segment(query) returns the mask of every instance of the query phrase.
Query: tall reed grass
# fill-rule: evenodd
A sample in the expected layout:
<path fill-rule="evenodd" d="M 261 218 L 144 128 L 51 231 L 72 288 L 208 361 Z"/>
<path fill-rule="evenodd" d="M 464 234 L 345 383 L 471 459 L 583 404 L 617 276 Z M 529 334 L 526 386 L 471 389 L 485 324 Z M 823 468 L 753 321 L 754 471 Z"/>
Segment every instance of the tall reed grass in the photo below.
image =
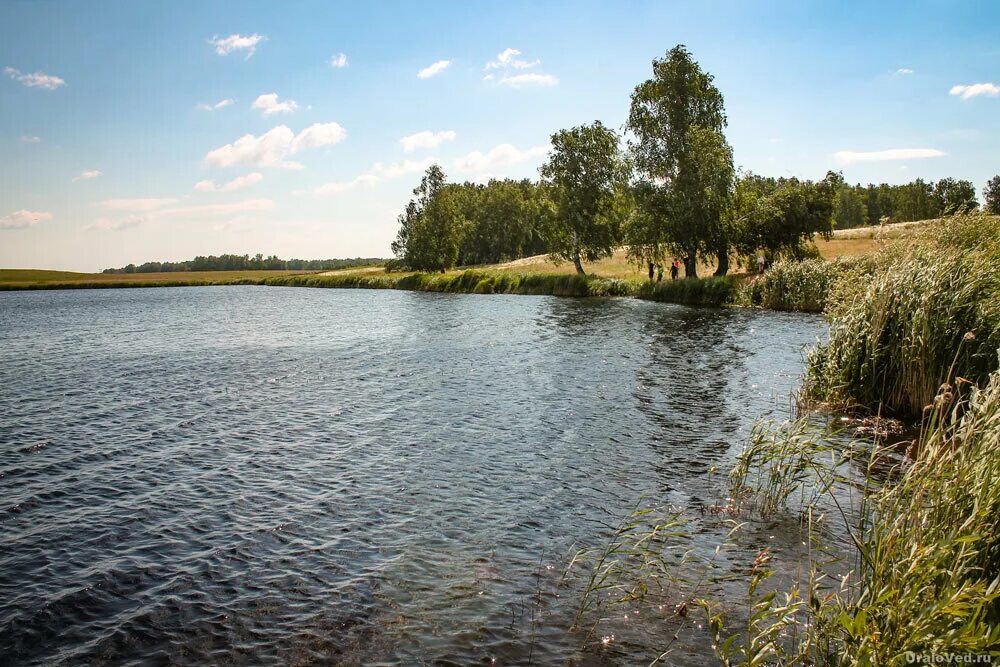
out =
<path fill-rule="evenodd" d="M 877 448 L 872 449 L 867 477 L 855 511 L 840 514 L 858 552 L 849 576 L 837 580 L 821 562 L 810 562 L 808 579 L 784 594 L 784 604 L 775 604 L 777 590 L 759 596 L 756 589 L 771 570 L 755 563 L 748 586 L 751 628 L 728 636 L 722 613 L 710 615 L 716 650 L 723 664 L 844 665 L 905 665 L 913 655 L 946 660 L 948 655 L 1000 657 L 1000 497 L 1000 374 L 994 373 L 984 388 L 973 388 L 966 398 L 960 398 L 947 386 L 942 388 L 924 425 L 914 460 L 901 459 L 882 486 L 874 485 L 873 463 L 883 457 Z M 799 421 L 781 428 L 757 431 L 735 472 L 734 483 L 744 490 L 747 478 L 757 477 L 755 509 L 762 512 L 815 510 L 817 488 L 834 499 L 837 484 L 844 482 L 837 471 L 850 454 L 817 458 L 811 454 L 831 451 L 821 438 L 812 442 Z M 789 464 L 809 460 L 808 465 Z"/>
<path fill-rule="evenodd" d="M 689 305 L 714 306 L 716 307 L 731 303 L 739 280 L 734 276 L 691 278 L 658 282 L 644 282 L 639 286 L 637 295 L 640 299 Z"/>
<path fill-rule="evenodd" d="M 831 288 L 836 281 L 845 278 L 851 279 L 862 276 L 870 270 L 871 262 L 867 257 L 838 259 L 830 262 L 819 259 L 807 259 L 799 261 L 780 261 L 764 273 L 746 280 L 734 296 L 735 305 L 785 311 L 820 312 L 825 310 Z"/>
<path fill-rule="evenodd" d="M 868 412 L 884 411 L 911 418 L 919 418 L 942 384 L 960 378 L 970 381 L 956 384 L 956 390 L 982 384 L 998 366 L 997 352 L 1000 347 L 1000 234 L 996 218 L 980 215 L 962 215 L 935 222 L 916 235 L 890 245 L 872 260 L 872 270 L 866 279 L 848 276 L 832 286 L 827 312 L 831 325 L 830 338 L 810 355 L 804 395 L 810 401 L 828 403 L 839 409 L 858 409 Z"/>

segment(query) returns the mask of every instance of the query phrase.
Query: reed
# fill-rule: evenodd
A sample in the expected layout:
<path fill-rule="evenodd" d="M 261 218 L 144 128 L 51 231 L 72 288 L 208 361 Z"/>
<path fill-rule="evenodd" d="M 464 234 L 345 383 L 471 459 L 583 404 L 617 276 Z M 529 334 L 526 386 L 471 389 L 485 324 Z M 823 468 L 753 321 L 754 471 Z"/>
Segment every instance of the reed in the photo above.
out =
<path fill-rule="evenodd" d="M 929 224 L 920 235 L 895 242 L 874 257 L 872 273 L 865 279 L 841 279 L 831 288 L 828 314 L 831 326 L 829 341 L 810 353 L 803 398 L 814 403 L 825 403 L 842 410 L 883 411 L 905 418 L 919 418 L 944 383 L 960 378 L 970 381 L 955 385 L 958 391 L 983 383 L 998 366 L 997 350 L 1000 346 L 1000 249 L 996 218 L 979 215 L 964 215 Z"/>
<path fill-rule="evenodd" d="M 734 296 L 738 280 L 735 276 L 701 278 L 693 278 L 642 283 L 638 289 L 637 298 L 661 302 L 718 307 L 730 303 Z"/>
<path fill-rule="evenodd" d="M 820 312 L 825 310 L 831 288 L 836 281 L 849 276 L 853 278 L 870 270 L 871 261 L 866 257 L 838 259 L 830 262 L 819 259 L 810 259 L 778 262 L 764 273 L 745 281 L 734 296 L 735 305 L 785 311 Z"/>
<path fill-rule="evenodd" d="M 746 665 L 779 662 L 785 665 L 906 665 L 907 655 L 942 656 L 961 654 L 1000 657 L 1000 531 L 996 530 L 1000 507 L 1000 487 L 994 482 L 1000 474 L 1000 374 L 993 374 L 984 388 L 974 388 L 962 399 L 948 386 L 942 388 L 924 424 L 915 459 L 900 459 L 884 484 L 878 487 L 872 465 L 881 455 L 874 447 L 857 506 L 840 514 L 857 548 L 857 559 L 848 576 L 838 580 L 821 562 L 809 562 L 809 579 L 784 594 L 785 604 L 776 604 L 777 590 L 758 595 L 758 586 L 770 573 L 755 562 L 748 589 L 751 626 L 726 637 L 725 618 L 706 602 L 718 656 L 725 665 Z M 803 489 L 819 488 L 840 508 L 833 493 L 843 480 L 837 472 L 847 453 L 823 461 L 807 455 L 809 466 L 788 466 L 789 452 L 805 445 L 808 452 L 829 451 L 823 442 L 804 443 L 810 438 L 799 423 L 759 431 L 734 474 L 738 485 L 754 474 L 761 480 L 753 492 L 762 494 L 753 511 L 814 510 L 817 497 Z M 794 500 L 797 488 L 806 502 L 800 505 Z M 808 539 L 819 539 L 810 522 Z"/>

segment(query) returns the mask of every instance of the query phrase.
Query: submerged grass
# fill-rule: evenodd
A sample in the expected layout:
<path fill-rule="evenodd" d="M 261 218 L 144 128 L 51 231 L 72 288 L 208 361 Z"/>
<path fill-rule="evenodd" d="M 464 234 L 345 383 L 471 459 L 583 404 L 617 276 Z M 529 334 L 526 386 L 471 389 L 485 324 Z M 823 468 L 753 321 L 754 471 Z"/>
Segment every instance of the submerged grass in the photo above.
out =
<path fill-rule="evenodd" d="M 871 463 L 855 511 L 841 514 L 858 552 L 850 575 L 838 580 L 818 562 L 809 563 L 809 580 L 785 593 L 786 605 L 773 604 L 777 591 L 758 596 L 759 575 L 755 566 L 749 586 L 752 631 L 726 636 L 725 619 L 719 614 L 710 615 L 717 653 L 724 665 L 743 665 L 779 662 L 784 665 L 908 665 L 913 655 L 935 656 L 964 655 L 1000 657 L 1000 533 L 996 525 L 1000 506 L 1000 374 L 993 374 L 984 389 L 973 389 L 964 400 L 945 390 L 925 423 L 915 459 L 901 459 L 887 483 L 876 487 Z M 849 454 L 816 458 L 813 454 L 829 450 L 821 438 L 811 438 L 799 422 L 757 432 L 735 471 L 734 480 L 741 487 L 748 477 L 756 477 L 754 510 L 764 515 L 794 507 L 796 494 L 805 500 L 796 510 L 817 508 L 815 489 L 835 500 L 835 486 L 844 482 L 836 472 Z M 872 448 L 872 462 L 880 452 Z"/>

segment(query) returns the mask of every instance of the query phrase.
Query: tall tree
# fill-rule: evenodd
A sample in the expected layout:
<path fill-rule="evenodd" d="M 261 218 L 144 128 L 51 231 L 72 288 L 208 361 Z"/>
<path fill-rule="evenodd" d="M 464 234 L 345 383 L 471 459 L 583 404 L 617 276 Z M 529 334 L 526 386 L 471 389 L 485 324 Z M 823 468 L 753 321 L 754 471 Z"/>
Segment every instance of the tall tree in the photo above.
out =
<path fill-rule="evenodd" d="M 551 214 L 544 232 L 550 254 L 555 260 L 571 260 L 579 274 L 585 274 L 581 260 L 593 261 L 610 255 L 621 242 L 621 226 L 626 213 L 628 169 L 619 149 L 619 136 L 596 120 L 595 123 L 557 132 L 551 137 L 552 149 L 547 162 L 539 169 L 542 176 L 551 188 L 552 205 Z"/>
<path fill-rule="evenodd" d="M 983 191 L 984 205 L 984 210 L 989 213 L 996 215 L 1000 215 L 1000 174 L 987 181 Z"/>
<path fill-rule="evenodd" d="M 463 204 L 464 194 L 460 185 L 443 185 L 435 191 L 433 195 L 426 203 L 409 232 L 405 260 L 406 265 L 414 269 L 431 270 L 443 272 L 456 265 L 461 241 L 466 232 L 466 220 Z"/>
<path fill-rule="evenodd" d="M 840 229 L 851 229 L 864 226 L 869 222 L 866 200 L 859 190 L 849 185 L 842 185 L 837 188 L 833 203 L 834 211 L 833 215 L 836 227 Z"/>
<path fill-rule="evenodd" d="M 392 252 L 405 263 L 407 259 L 407 252 L 411 235 L 418 226 L 423 212 L 435 195 L 445 184 L 445 174 L 439 165 L 433 164 L 426 171 L 421 180 L 421 184 L 412 191 L 416 198 L 409 201 L 404 211 L 398 218 L 400 228 L 397 233 L 397 238 L 391 245 Z"/>
<path fill-rule="evenodd" d="M 624 231 L 625 241 L 627 245 L 627 258 L 640 269 L 648 268 L 648 279 L 653 282 L 656 273 L 656 266 L 665 263 L 668 251 L 659 221 L 664 215 L 665 205 L 661 191 L 652 182 L 642 180 L 632 186 L 632 195 L 635 203 L 630 212 Z"/>
<path fill-rule="evenodd" d="M 736 183 L 730 214 L 732 218 L 731 235 L 735 249 L 742 254 L 748 255 L 764 250 L 772 254 L 788 254 L 793 256 L 801 252 L 807 242 L 818 234 L 828 239 L 832 233 L 835 189 L 845 187 L 839 174 L 829 172 L 820 182 L 767 178 L 750 173 L 742 174 Z"/>
<path fill-rule="evenodd" d="M 934 194 L 942 213 L 946 214 L 975 209 L 978 205 L 975 188 L 971 182 L 966 180 L 959 180 L 950 177 L 939 180 L 934 187 Z"/>
<path fill-rule="evenodd" d="M 679 45 L 669 51 L 664 58 L 653 61 L 653 77 L 638 85 L 633 92 L 627 127 L 636 138 L 629 143 L 633 161 L 640 176 L 661 191 L 657 197 L 649 197 L 645 201 L 661 204 L 657 210 L 649 210 L 660 239 L 684 256 L 686 276 L 695 277 L 698 254 L 705 252 L 722 257 L 729 253 L 721 224 L 721 203 L 728 195 L 732 183 L 718 174 L 710 174 L 709 161 L 717 167 L 723 167 L 728 152 L 731 173 L 731 152 L 725 142 L 723 131 L 726 125 L 723 97 L 713 83 L 713 77 L 702 70 L 685 46 Z M 708 161 L 699 152 L 707 148 L 713 153 Z"/>

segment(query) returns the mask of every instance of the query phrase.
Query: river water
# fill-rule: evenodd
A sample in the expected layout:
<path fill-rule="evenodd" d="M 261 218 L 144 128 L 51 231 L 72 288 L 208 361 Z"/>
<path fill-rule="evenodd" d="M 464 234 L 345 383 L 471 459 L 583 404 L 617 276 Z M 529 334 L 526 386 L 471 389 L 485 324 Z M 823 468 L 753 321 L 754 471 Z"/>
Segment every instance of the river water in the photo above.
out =
<path fill-rule="evenodd" d="M 253 287 L 249 286 L 0 293 L 0 664 L 78 664 L 646 664 L 670 643 L 669 664 L 711 664 L 711 650 L 698 613 L 636 616 L 639 607 L 600 610 L 586 628 L 573 627 L 581 585 L 564 571 L 577 548 L 600 544 L 638 502 L 669 505 L 697 518 L 691 548 L 710 553 L 726 528 L 707 511 L 725 492 L 724 474 L 759 416 L 785 417 L 803 366 L 803 349 L 826 333 L 821 319 L 810 315 L 692 308 L 630 300 Z M 722 574 L 738 575 L 761 541 L 793 552 L 798 538 L 761 525 L 715 564 Z"/>

